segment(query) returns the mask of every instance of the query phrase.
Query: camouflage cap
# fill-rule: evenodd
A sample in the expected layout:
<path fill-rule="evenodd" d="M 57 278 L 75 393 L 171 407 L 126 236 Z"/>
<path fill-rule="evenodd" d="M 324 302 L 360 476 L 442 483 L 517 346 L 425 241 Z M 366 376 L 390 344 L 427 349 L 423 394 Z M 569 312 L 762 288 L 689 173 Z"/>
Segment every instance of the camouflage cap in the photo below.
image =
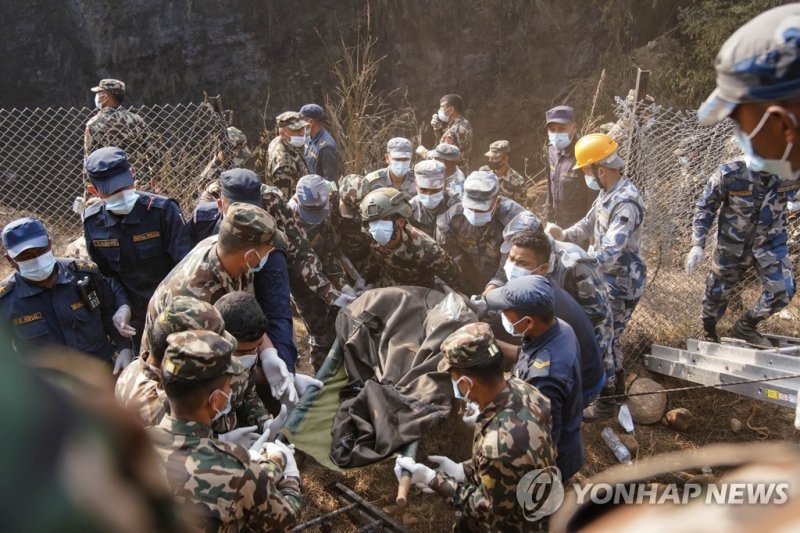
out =
<path fill-rule="evenodd" d="M 91 88 L 91 91 L 94 92 L 106 91 L 113 94 L 118 95 L 124 95 L 126 91 L 125 83 L 119 80 L 113 79 L 101 79 L 97 86 Z"/>
<path fill-rule="evenodd" d="M 223 218 L 219 233 L 227 232 L 243 241 L 258 245 L 267 244 L 272 244 L 273 238 L 276 232 L 276 225 L 274 219 L 262 208 L 243 203 L 233 203 L 229 207 Z"/>
<path fill-rule="evenodd" d="M 503 237 L 504 241 L 501 246 L 501 253 L 506 254 L 510 252 L 512 238 L 520 232 L 524 230 L 538 230 L 542 228 L 541 220 L 533 213 L 527 210 L 521 212 L 512 219 L 505 227 L 503 231 Z"/>
<path fill-rule="evenodd" d="M 339 190 L 339 207 L 340 213 L 343 218 L 352 219 L 358 218 L 361 200 L 360 192 L 362 187 L 363 176 L 355 174 L 349 174 L 343 178 Z"/>
<path fill-rule="evenodd" d="M 235 346 L 213 331 L 203 330 L 175 332 L 166 337 L 168 344 L 161 367 L 163 372 L 183 379 L 195 381 L 206 380 L 226 374 L 231 374 L 235 373 L 232 363 L 231 355 L 234 350 Z"/>
<path fill-rule="evenodd" d="M 462 203 L 463 207 L 470 209 L 481 211 L 486 211 L 492 208 L 495 199 L 499 193 L 499 184 L 496 176 L 493 172 L 479 170 L 471 173 L 466 179 L 464 183 L 464 193 Z"/>
<path fill-rule="evenodd" d="M 443 372 L 453 368 L 468 368 L 476 366 L 501 355 L 500 349 L 496 343 L 490 324 L 478 322 L 463 326 L 449 335 L 441 344 L 442 359 L 438 365 L 438 371 Z"/>
<path fill-rule="evenodd" d="M 226 331 L 224 321 L 218 310 L 210 303 L 187 296 L 176 296 L 162 311 L 157 318 L 157 323 L 167 335 L 181 331 L 194 330 L 207 330 L 215 332 L 233 345 L 237 344 L 235 338 Z"/>
<path fill-rule="evenodd" d="M 282 113 L 276 117 L 277 128 L 287 128 L 291 130 L 295 130 L 304 129 L 306 125 L 305 121 L 301 117 L 299 113 L 294 111 L 287 111 Z"/>
<path fill-rule="evenodd" d="M 228 139 L 235 149 L 243 146 L 247 144 L 247 138 L 245 134 L 239 129 L 233 126 L 229 126 L 226 131 Z"/>
<path fill-rule="evenodd" d="M 505 140 L 498 140 L 490 144 L 489 151 L 485 153 L 485 156 L 490 157 L 498 156 L 498 155 L 510 153 L 510 145 L 509 141 Z"/>
<path fill-rule="evenodd" d="M 411 157 L 413 153 L 413 146 L 410 140 L 400 137 L 396 137 L 389 140 L 387 144 L 387 148 L 386 152 L 393 158 L 407 157 Z"/>
<path fill-rule="evenodd" d="M 423 160 L 416 164 L 414 168 L 415 179 L 417 186 L 424 188 L 433 189 L 443 188 L 445 183 L 445 165 L 441 162 L 433 160 Z"/>
<path fill-rule="evenodd" d="M 440 159 L 446 161 L 458 161 L 460 157 L 460 150 L 458 146 L 446 143 L 442 143 L 437 146 L 435 150 L 429 151 L 428 156 L 434 159 Z"/>

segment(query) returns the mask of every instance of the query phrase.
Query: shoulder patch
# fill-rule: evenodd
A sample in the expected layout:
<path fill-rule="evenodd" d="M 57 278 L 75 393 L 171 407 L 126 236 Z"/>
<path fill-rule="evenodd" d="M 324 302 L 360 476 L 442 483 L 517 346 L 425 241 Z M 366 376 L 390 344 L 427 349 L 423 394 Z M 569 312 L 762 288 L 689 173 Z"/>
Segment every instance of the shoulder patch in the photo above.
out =
<path fill-rule="evenodd" d="M 723 175 L 733 172 L 738 172 L 747 168 L 745 163 L 741 160 L 736 160 L 732 161 L 726 162 L 720 166 L 720 170 Z"/>
<path fill-rule="evenodd" d="M 13 274 L 7 278 L 1 281 L 0 282 L 0 298 L 11 292 L 15 286 L 15 280 Z"/>
<path fill-rule="evenodd" d="M 91 205 L 84 210 L 82 217 L 84 220 L 100 212 L 103 206 L 103 202 L 98 202 Z"/>
<path fill-rule="evenodd" d="M 80 272 L 95 273 L 99 274 L 100 272 L 98 266 L 93 262 L 88 260 L 76 259 L 70 263 L 75 266 L 73 267 L 75 270 Z"/>

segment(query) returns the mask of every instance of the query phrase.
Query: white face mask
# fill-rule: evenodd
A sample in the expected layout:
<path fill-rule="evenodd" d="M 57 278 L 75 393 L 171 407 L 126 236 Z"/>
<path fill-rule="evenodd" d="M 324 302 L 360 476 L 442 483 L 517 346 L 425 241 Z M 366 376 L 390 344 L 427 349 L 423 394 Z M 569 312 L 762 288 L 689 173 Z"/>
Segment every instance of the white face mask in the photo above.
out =
<path fill-rule="evenodd" d="M 444 191 L 439 192 L 434 194 L 418 194 L 419 201 L 420 205 L 428 209 L 434 209 L 443 201 L 444 197 Z"/>
<path fill-rule="evenodd" d="M 516 337 L 523 337 L 525 333 L 517 333 L 515 330 L 516 325 L 523 321 L 526 318 L 524 317 L 512 324 L 506 317 L 504 313 L 500 313 L 501 317 L 501 321 L 504 328 L 511 336 Z"/>
<path fill-rule="evenodd" d="M 380 220 L 378 221 L 373 221 L 369 222 L 369 232 L 373 239 L 380 245 L 384 246 L 391 241 L 394 234 L 394 223 L 389 220 Z"/>
<path fill-rule="evenodd" d="M 739 127 L 736 123 L 734 127 L 734 134 L 738 142 L 744 153 L 745 163 L 750 170 L 756 172 L 763 172 L 776 175 L 783 179 L 793 179 L 794 175 L 792 171 L 790 162 L 788 162 L 788 156 L 794 146 L 791 142 L 787 145 L 782 158 L 779 160 L 763 158 L 755 152 L 751 139 L 760 132 L 769 116 L 769 112 L 765 112 L 755 129 L 747 136 Z"/>
<path fill-rule="evenodd" d="M 401 177 L 406 175 L 410 169 L 410 161 L 402 161 L 390 160 L 389 168 L 392 173 L 393 174 L 398 177 Z"/>
<path fill-rule="evenodd" d="M 595 177 L 585 174 L 584 173 L 585 182 L 588 188 L 594 190 L 598 191 L 602 189 L 599 183 Z"/>
<path fill-rule="evenodd" d="M 290 136 L 289 141 L 290 144 L 295 147 L 300 147 L 304 146 L 306 140 L 305 136 L 296 136 L 292 135 L 294 136 Z"/>
<path fill-rule="evenodd" d="M 29 260 L 17 262 L 20 274 L 24 278 L 33 281 L 42 281 L 46 279 L 52 274 L 56 261 L 51 250 L 39 256 Z"/>
<path fill-rule="evenodd" d="M 492 212 L 491 210 L 484 212 L 477 212 L 471 209 L 464 207 L 463 210 L 464 215 L 468 222 L 473 226 L 477 227 L 481 227 L 486 225 L 491 222 L 492 216 Z"/>
<path fill-rule="evenodd" d="M 504 271 L 506 275 L 508 282 L 514 279 L 532 274 L 532 271 L 518 266 L 513 263 L 508 259 L 504 265 Z"/>
<path fill-rule="evenodd" d="M 94 102 L 96 109 L 100 109 L 102 108 L 101 95 L 97 92 L 94 96 Z"/>
<path fill-rule="evenodd" d="M 257 354 L 252 354 L 248 355 L 237 356 L 239 361 L 245 369 L 251 369 L 253 366 L 257 358 Z"/>
<path fill-rule="evenodd" d="M 209 397 L 209 402 L 213 398 L 214 394 L 218 393 L 222 394 L 226 396 L 227 402 L 225 407 L 220 411 L 216 411 L 216 413 L 212 419 L 213 422 L 224 416 L 230 412 L 232 407 L 231 404 L 231 399 L 232 393 L 225 395 L 225 393 L 220 390 L 215 390 Z"/>
<path fill-rule="evenodd" d="M 440 108 L 437 112 L 437 116 L 441 122 L 447 123 L 449 120 L 447 116 L 442 108 Z"/>
<path fill-rule="evenodd" d="M 134 189 L 127 189 L 118 192 L 103 200 L 107 210 L 115 214 L 123 216 L 129 214 L 135 205 L 139 195 Z"/>
<path fill-rule="evenodd" d="M 262 258 L 257 250 L 253 249 L 252 252 L 254 252 L 259 259 L 259 264 L 255 267 L 250 267 L 248 264 L 248 273 L 253 273 L 258 272 L 266 265 L 270 252 L 269 252 Z"/>
<path fill-rule="evenodd" d="M 563 150 L 568 147 L 571 141 L 568 132 L 548 132 L 548 137 L 550 144 L 554 146 L 559 150 Z"/>

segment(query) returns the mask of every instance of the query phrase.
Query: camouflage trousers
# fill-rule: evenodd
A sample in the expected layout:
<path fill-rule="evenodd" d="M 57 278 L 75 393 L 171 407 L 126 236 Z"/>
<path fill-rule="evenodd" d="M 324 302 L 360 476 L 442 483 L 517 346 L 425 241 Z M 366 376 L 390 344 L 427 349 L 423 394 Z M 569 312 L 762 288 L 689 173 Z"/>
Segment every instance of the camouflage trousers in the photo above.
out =
<path fill-rule="evenodd" d="M 789 304 L 795 292 L 795 282 L 790 257 L 784 257 L 765 268 L 748 253 L 746 260 L 740 257 L 733 258 L 715 251 L 713 265 L 706 278 L 706 285 L 702 308 L 702 316 L 704 320 L 717 321 L 725 314 L 734 289 L 751 266 L 755 269 L 757 276 L 763 287 L 763 291 L 753 309 L 754 316 L 765 319 L 781 310 Z"/>
<path fill-rule="evenodd" d="M 335 340 L 335 331 L 336 309 L 329 305 L 324 301 L 306 285 L 301 276 L 295 274 L 296 270 L 290 270 L 289 275 L 292 300 L 298 313 L 303 321 L 307 330 L 311 356 L 314 367 L 318 366 L 314 358 L 319 357 L 324 358 Z"/>
<path fill-rule="evenodd" d="M 639 298 L 631 299 L 623 299 L 609 298 L 609 302 L 613 317 L 613 323 L 614 335 L 610 350 L 606 354 L 604 361 L 607 377 L 607 386 L 614 383 L 614 377 L 615 373 L 623 368 L 623 352 L 621 348 L 621 338 L 628 323 L 639 301 Z"/>

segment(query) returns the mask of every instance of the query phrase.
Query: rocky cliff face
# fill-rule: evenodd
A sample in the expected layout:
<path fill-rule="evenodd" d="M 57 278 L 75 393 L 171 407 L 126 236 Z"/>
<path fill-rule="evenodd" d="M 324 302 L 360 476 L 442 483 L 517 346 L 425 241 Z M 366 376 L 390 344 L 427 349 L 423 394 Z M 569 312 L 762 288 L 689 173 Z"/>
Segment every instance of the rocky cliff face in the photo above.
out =
<path fill-rule="evenodd" d="M 4 75 L 0 78 L 0 107 L 41 106 L 91 106 L 93 96 L 88 90 L 101 77 L 117 77 L 128 83 L 130 104 L 200 100 L 204 91 L 222 95 L 224 104 L 235 111 L 234 122 L 252 137 L 277 114 L 313 100 L 319 102 L 332 84 L 330 66 L 341 52 L 341 39 L 352 45 L 368 26 L 380 55 L 385 55 L 377 84 L 381 90 L 402 89 L 424 124 L 435 110 L 440 96 L 451 91 L 463 95 L 476 132 L 474 158 L 477 163 L 491 140 L 507 137 L 516 147 L 514 166 L 522 167 L 521 157 L 531 155 L 542 136 L 544 110 L 559 103 L 587 103 L 593 94 L 602 57 L 613 37 L 601 22 L 607 3 L 594 0 L 535 1 L 472 0 L 435 2 L 391 0 L 202 1 L 112 0 L 32 0 L 1 3 L 0 14 L 5 23 L 0 39 Z M 642 45 L 665 26 L 675 7 L 657 1 L 639 13 L 638 39 Z M 612 80 L 610 91 L 618 93 L 630 85 L 632 70 L 625 79 Z M 434 142 L 429 130 L 424 142 Z"/>

